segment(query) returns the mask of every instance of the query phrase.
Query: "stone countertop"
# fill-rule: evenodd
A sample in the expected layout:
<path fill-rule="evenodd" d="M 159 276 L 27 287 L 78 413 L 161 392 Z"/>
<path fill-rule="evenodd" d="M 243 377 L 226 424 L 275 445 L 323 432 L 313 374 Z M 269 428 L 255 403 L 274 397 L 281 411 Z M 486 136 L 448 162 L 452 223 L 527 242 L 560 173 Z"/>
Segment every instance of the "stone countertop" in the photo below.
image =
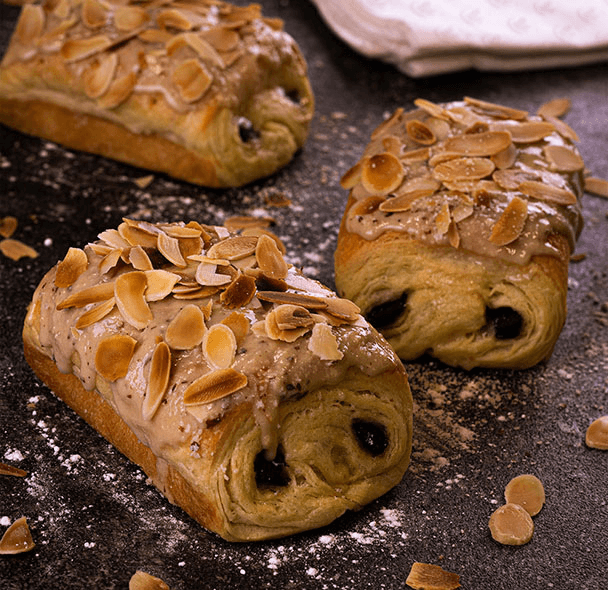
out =
<path fill-rule="evenodd" d="M 308 61 L 317 107 L 308 143 L 289 166 L 274 176 L 239 190 L 213 191 L 155 175 L 150 185 L 140 189 L 134 181 L 148 172 L 0 128 L 0 217 L 13 214 L 20 222 L 14 236 L 39 251 L 38 259 L 0 260 L 0 461 L 28 470 L 27 478 L 0 477 L 0 532 L 20 516 L 27 516 L 37 547 L 27 554 L 0 557 L 0 577 L 2 590 L 72 588 L 125 588 L 137 568 L 162 578 L 172 589 L 274 588 L 401 589 L 414 561 L 433 563 L 460 575 L 462 587 L 471 590 L 605 589 L 608 582 L 608 453 L 586 448 L 584 432 L 593 419 L 608 413 L 608 200 L 586 194 L 583 199 L 586 223 L 576 251 L 586 257 L 570 266 L 569 317 L 550 362 L 527 371 L 459 371 L 427 359 L 407 366 L 416 407 L 412 463 L 400 486 L 359 512 L 348 514 L 324 529 L 281 540 L 257 544 L 228 544 L 199 526 L 149 485 L 143 472 L 118 453 L 35 378 L 23 358 L 20 334 L 27 304 L 44 273 L 73 245 L 82 246 L 126 215 L 153 221 L 192 219 L 215 224 L 234 214 L 271 215 L 276 221 L 274 231 L 286 242 L 289 260 L 333 288 L 333 251 L 347 194 L 339 185 L 340 176 L 359 159 L 373 129 L 400 105 L 409 109 L 417 96 L 439 103 L 467 95 L 532 111 L 552 98 L 568 96 L 574 105 L 565 120 L 577 131 L 586 165 L 595 176 L 608 177 L 608 68 L 606 64 L 570 69 L 494 74 L 474 71 L 419 80 L 409 78 L 387 65 L 361 57 L 330 33 L 309 1 L 263 0 L 265 15 L 282 17 Z M 503 547 L 492 540 L 487 525 L 490 514 L 502 503 L 505 484 L 515 475 L 534 472 L 544 483 L 548 502 L 535 520 L 533 541 L 522 547 Z M 4 48 L 19 10 L 1 4 L 0 49 Z M 292 201 L 288 208 L 269 207 L 269 198 L 280 193 Z"/>

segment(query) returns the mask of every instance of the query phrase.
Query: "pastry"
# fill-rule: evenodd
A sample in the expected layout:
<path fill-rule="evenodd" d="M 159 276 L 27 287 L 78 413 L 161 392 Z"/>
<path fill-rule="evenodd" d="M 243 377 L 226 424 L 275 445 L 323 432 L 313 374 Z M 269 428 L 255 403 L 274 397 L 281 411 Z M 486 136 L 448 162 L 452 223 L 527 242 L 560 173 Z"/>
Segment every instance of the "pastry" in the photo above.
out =
<path fill-rule="evenodd" d="M 279 537 L 326 525 L 348 510 L 356 510 L 398 484 L 408 465 L 411 446 L 412 400 L 404 367 L 385 340 L 361 317 L 355 305 L 303 275 L 284 260 L 280 241 L 266 230 L 250 228 L 233 235 L 222 227 L 187 223 L 156 224 L 126 220 L 118 228 L 102 232 L 97 241 L 81 248 L 70 248 L 64 259 L 48 272 L 36 290 L 25 320 L 23 336 L 26 359 L 43 382 L 122 452 L 141 466 L 159 489 L 205 527 L 234 542 Z"/>
<path fill-rule="evenodd" d="M 25 133 L 45 138 L 69 147 L 101 155 L 208 187 L 239 186 L 271 174 L 289 162 L 305 141 L 314 106 L 306 64 L 294 40 L 283 31 L 280 19 L 263 18 L 259 5 L 240 7 L 214 0 L 179 0 L 128 2 L 117 0 L 46 0 L 24 5 L 0 68 L 0 122 Z"/>
<path fill-rule="evenodd" d="M 463 101 L 439 105 L 423 99 L 416 100 L 417 109 L 407 113 L 399 109 L 374 132 L 361 160 L 343 176 L 342 186 L 351 190 L 339 232 L 335 261 L 335 280 L 338 293 L 354 301 L 369 321 L 382 332 L 403 360 L 413 360 L 427 353 L 452 366 L 526 369 L 550 357 L 566 318 L 566 302 L 569 259 L 582 226 L 580 202 L 584 164 L 574 144 L 577 135 L 561 120 L 466 97 Z"/>

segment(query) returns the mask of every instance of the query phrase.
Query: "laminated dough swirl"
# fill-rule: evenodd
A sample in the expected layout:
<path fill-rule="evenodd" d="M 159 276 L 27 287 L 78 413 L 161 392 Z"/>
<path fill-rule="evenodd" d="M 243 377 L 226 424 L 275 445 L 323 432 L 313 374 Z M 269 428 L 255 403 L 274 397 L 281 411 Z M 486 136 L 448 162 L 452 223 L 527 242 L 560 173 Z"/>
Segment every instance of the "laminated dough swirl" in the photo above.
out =
<path fill-rule="evenodd" d="M 240 7 L 214 0 L 168 0 L 164 2 L 103 0 L 36 0 L 23 8 L 0 67 L 0 122 L 19 131 L 51 140 L 75 149 L 91 152 L 208 187 L 239 186 L 271 174 L 288 163 L 305 142 L 314 107 L 306 64 L 294 40 L 284 30 L 280 19 L 263 18 L 259 5 Z"/>
<path fill-rule="evenodd" d="M 569 260 L 582 226 L 581 205 L 584 163 L 575 145 L 576 133 L 561 120 L 467 97 L 462 101 L 439 105 L 423 99 L 415 100 L 417 109 L 407 113 L 400 108 L 374 131 L 361 159 L 343 176 L 342 187 L 351 190 L 340 229 L 335 257 L 335 280 L 338 293 L 356 303 L 370 322 L 380 330 L 403 360 L 413 360 L 427 353 L 452 366 L 526 369 L 550 357 L 565 321 Z"/>
<path fill-rule="evenodd" d="M 178 505 L 208 529 L 233 542 L 275 538 L 326 525 L 348 510 L 357 510 L 399 483 L 409 463 L 412 429 L 412 400 L 404 367 L 383 337 L 361 317 L 358 308 L 315 281 L 307 278 L 284 260 L 282 242 L 267 230 L 249 228 L 236 235 L 222 227 L 188 223 L 155 224 L 127 219 L 83 248 L 70 248 L 64 258 L 46 274 L 35 292 L 26 317 L 23 334 L 26 360 L 45 384 L 128 457 L 138 464 L 168 499 Z"/>

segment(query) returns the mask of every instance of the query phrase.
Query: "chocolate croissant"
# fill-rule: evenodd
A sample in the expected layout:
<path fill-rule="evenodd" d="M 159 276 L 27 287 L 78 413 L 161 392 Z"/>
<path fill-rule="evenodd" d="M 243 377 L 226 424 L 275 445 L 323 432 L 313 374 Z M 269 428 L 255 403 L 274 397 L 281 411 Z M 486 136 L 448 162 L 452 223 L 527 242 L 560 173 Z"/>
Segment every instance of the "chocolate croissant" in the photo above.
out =
<path fill-rule="evenodd" d="M 121 1 L 117 0 L 44 0 L 25 4 L 0 67 L 0 122 L 19 131 L 55 141 L 71 148 L 91 152 L 210 187 L 239 186 L 271 174 L 289 162 L 306 139 L 314 104 L 305 62 L 294 40 L 283 29 L 281 20 L 263 18 L 259 5 L 240 7 L 214 0 Z"/>
<path fill-rule="evenodd" d="M 281 242 L 267 231 L 250 228 L 235 236 L 222 227 L 188 223 L 155 224 L 126 220 L 117 228 L 102 232 L 97 241 L 81 248 L 70 248 L 64 259 L 48 272 L 36 290 L 25 320 L 23 335 L 26 360 L 44 383 L 129 458 L 138 463 L 161 491 L 206 528 L 233 542 L 275 538 L 326 525 L 348 510 L 357 510 L 399 483 L 409 463 L 412 429 L 412 400 L 404 367 L 385 340 L 361 317 L 356 306 L 305 276 L 284 260 Z"/>
<path fill-rule="evenodd" d="M 407 113 L 399 109 L 374 132 L 361 160 L 343 176 L 342 186 L 351 190 L 340 229 L 335 257 L 335 278 L 338 294 L 354 301 L 369 321 L 382 332 L 403 360 L 413 360 L 427 353 L 450 365 L 464 367 L 528 368 L 550 357 L 565 321 L 569 259 L 582 226 L 580 202 L 584 163 L 573 142 L 577 139 L 573 130 L 559 119 L 529 115 L 524 111 L 469 98 L 459 102 L 438 105 L 422 99 L 416 101 L 418 109 Z"/>

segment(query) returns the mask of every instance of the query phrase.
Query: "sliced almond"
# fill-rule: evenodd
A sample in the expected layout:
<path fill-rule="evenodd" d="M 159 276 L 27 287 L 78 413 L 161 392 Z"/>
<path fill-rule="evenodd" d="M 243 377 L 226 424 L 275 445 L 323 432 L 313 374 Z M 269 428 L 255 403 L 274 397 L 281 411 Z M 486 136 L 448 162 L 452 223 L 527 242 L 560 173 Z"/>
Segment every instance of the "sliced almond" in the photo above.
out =
<path fill-rule="evenodd" d="M 108 315 L 115 307 L 115 298 L 113 297 L 96 305 L 81 315 L 78 319 L 75 325 L 77 329 L 81 330 L 99 321 Z"/>
<path fill-rule="evenodd" d="M 183 398 L 185 406 L 205 404 L 221 399 L 232 394 L 246 386 L 248 381 L 245 375 L 231 368 L 227 368 L 214 371 L 199 378 L 186 388 Z"/>
<path fill-rule="evenodd" d="M 210 258 L 218 258 L 228 260 L 237 260 L 255 253 L 258 240 L 257 236 L 236 236 L 222 240 L 212 246 L 207 253 Z"/>
<path fill-rule="evenodd" d="M 507 503 L 496 510 L 491 516 L 489 522 L 489 526 L 491 533 L 493 539 L 501 544 L 510 545 L 522 545 L 527 543 L 531 540 L 534 530 L 534 525 L 531 517 L 526 510 L 517 504 Z"/>
<path fill-rule="evenodd" d="M 98 235 L 98 238 L 110 246 L 117 249 L 127 249 L 132 245 L 122 237 L 118 230 L 110 229 L 111 230 L 106 230 Z"/>
<path fill-rule="evenodd" d="M 549 116 L 558 118 L 567 114 L 571 107 L 571 101 L 567 98 L 555 98 L 541 105 L 536 113 L 542 117 Z"/>
<path fill-rule="evenodd" d="M 15 34 L 17 38 L 22 44 L 27 45 L 31 44 L 40 37 L 44 29 L 46 19 L 42 6 L 27 3 L 23 7 L 18 21 L 15 28 Z"/>
<path fill-rule="evenodd" d="M 275 319 L 277 327 L 281 330 L 287 330 L 304 327 L 311 328 L 314 324 L 310 311 L 298 305 L 284 304 L 285 305 L 280 305 L 274 309 Z"/>
<path fill-rule="evenodd" d="M 362 167 L 362 163 L 358 161 L 358 163 L 351 167 L 342 177 L 340 181 L 341 187 L 346 190 L 350 190 L 360 182 L 361 178 Z"/>
<path fill-rule="evenodd" d="M 495 167 L 494 163 L 488 158 L 471 157 L 473 158 L 457 158 L 437 165 L 433 170 L 433 175 L 437 180 L 446 181 L 456 181 L 482 179 L 490 175 L 494 171 Z"/>
<path fill-rule="evenodd" d="M 588 447 L 601 450 L 608 450 L 608 415 L 595 419 L 589 426 L 586 431 L 585 442 Z"/>
<path fill-rule="evenodd" d="M 517 239 L 521 234 L 525 226 L 528 215 L 528 208 L 527 201 L 516 196 L 510 202 L 494 225 L 490 236 L 489 241 L 499 246 L 503 246 L 511 243 Z"/>
<path fill-rule="evenodd" d="M 114 291 L 115 287 L 114 282 L 107 282 L 84 289 L 72 294 L 61 301 L 57 304 L 56 309 L 59 310 L 67 309 L 73 307 L 80 308 L 93 303 L 97 303 L 111 299 L 114 295 Z"/>
<path fill-rule="evenodd" d="M 21 241 L 11 238 L 0 240 L 0 252 L 5 256 L 15 261 L 17 261 L 24 257 L 36 258 L 38 256 L 38 252 L 34 249 Z"/>
<path fill-rule="evenodd" d="M 60 50 L 61 57 L 67 62 L 74 62 L 84 59 L 109 48 L 112 43 L 109 37 L 102 35 L 99 35 L 81 39 L 68 39 L 62 46 Z"/>
<path fill-rule="evenodd" d="M 329 325 L 322 323 L 318 323 L 314 325 L 308 344 L 308 349 L 320 358 L 321 360 L 334 361 L 342 359 L 344 355 L 339 349 L 335 335 Z"/>
<path fill-rule="evenodd" d="M 204 95 L 211 85 L 213 78 L 206 70 L 198 59 L 189 59 L 180 63 L 173 72 L 172 79 L 174 83 L 177 87 L 183 100 L 189 104 L 198 100 Z"/>
<path fill-rule="evenodd" d="M 180 245 L 179 240 L 168 235 L 164 232 L 158 233 L 158 249 L 163 256 L 170 262 L 176 266 L 184 268 L 188 265 L 180 249 Z"/>
<path fill-rule="evenodd" d="M 164 397 L 169 381 L 171 366 L 171 352 L 169 347 L 166 342 L 161 341 L 156 346 L 153 353 L 150 365 L 150 370 L 146 394 L 142 404 L 142 417 L 146 420 L 151 420 L 154 416 L 160 405 Z"/>
<path fill-rule="evenodd" d="M 27 521 L 25 517 L 21 517 L 11 524 L 6 530 L 0 540 L 0 555 L 18 554 L 32 550 L 35 547 Z"/>
<path fill-rule="evenodd" d="M 541 140 L 552 133 L 556 130 L 553 124 L 546 121 L 526 121 L 524 122 L 498 122 L 492 124 L 492 130 L 499 131 L 508 132 L 511 136 L 514 143 L 524 144 L 537 142 Z"/>
<path fill-rule="evenodd" d="M 234 311 L 230 315 L 223 319 L 221 323 L 226 325 L 231 329 L 235 336 L 236 340 L 238 346 L 248 334 L 250 327 L 250 322 L 242 312 Z"/>
<path fill-rule="evenodd" d="M 437 230 L 439 234 L 443 235 L 447 233 L 451 222 L 452 222 L 450 209 L 448 203 L 443 203 L 438 214 L 435 219 L 435 223 Z"/>
<path fill-rule="evenodd" d="M 415 105 L 433 117 L 444 120 L 449 121 L 451 120 L 451 116 L 447 110 L 441 106 L 434 103 L 428 100 L 420 98 L 417 98 L 414 102 Z"/>
<path fill-rule="evenodd" d="M 407 121 L 406 126 L 406 132 L 409 138 L 418 144 L 428 146 L 434 144 L 437 140 L 437 139 L 432 129 L 423 122 L 416 119 Z"/>
<path fill-rule="evenodd" d="M 181 36 L 190 48 L 194 50 L 205 63 L 211 64 L 222 69 L 224 68 L 224 63 L 221 57 L 214 47 L 197 33 L 183 33 Z"/>
<path fill-rule="evenodd" d="M 81 13 L 82 22 L 90 29 L 96 29 L 102 27 L 107 23 L 109 14 L 107 9 L 102 4 L 96 0 L 82 0 Z"/>
<path fill-rule="evenodd" d="M 216 287 L 228 284 L 232 282 L 232 278 L 230 275 L 217 273 L 218 265 L 206 262 L 200 262 L 196 271 L 196 280 L 200 285 L 208 287 Z"/>
<path fill-rule="evenodd" d="M 585 178 L 584 185 L 585 191 L 595 195 L 603 197 L 608 198 L 608 180 L 590 176 Z"/>
<path fill-rule="evenodd" d="M 13 216 L 7 216 L 0 219 L 0 235 L 4 238 L 10 238 L 13 234 L 17 228 L 18 224 L 17 218 Z"/>
<path fill-rule="evenodd" d="M 308 309 L 322 310 L 328 308 L 327 299 L 298 293 L 283 292 L 275 291 L 258 291 L 257 294 L 258 299 L 274 303 L 300 305 Z"/>
<path fill-rule="evenodd" d="M 103 338 L 98 345 L 95 357 L 95 366 L 97 371 L 102 377 L 108 381 L 113 382 L 120 378 L 126 376 L 131 359 L 137 345 L 137 341 L 128 335 L 115 334 L 110 336 Z"/>
<path fill-rule="evenodd" d="M 385 197 L 377 196 L 370 196 L 354 204 L 352 210 L 352 214 L 355 216 L 360 216 L 369 215 L 373 213 L 379 209 L 380 205 L 386 201 Z"/>
<path fill-rule="evenodd" d="M 206 332 L 206 328 L 204 316 L 200 307 L 194 304 L 188 304 L 180 310 L 176 316 L 171 321 L 167 327 L 165 335 L 165 339 L 167 343 L 172 349 L 179 350 L 190 350 L 201 343 Z"/>
<path fill-rule="evenodd" d="M 584 169 L 585 165 L 583 160 L 580 155 L 576 153 L 573 149 L 564 146 L 552 145 L 546 145 L 543 149 L 546 158 L 551 165 L 552 169 L 561 172 L 576 172 Z"/>
<path fill-rule="evenodd" d="M 202 32 L 204 37 L 217 51 L 224 52 L 228 52 L 234 50 L 240 42 L 240 35 L 236 31 L 222 27 L 215 27 Z"/>
<path fill-rule="evenodd" d="M 353 322 L 357 320 L 360 314 L 360 308 L 350 300 L 338 297 L 329 297 L 326 299 L 327 305 L 326 312 L 335 317 L 345 320 L 349 322 Z"/>
<path fill-rule="evenodd" d="M 362 183 L 366 190 L 372 194 L 379 195 L 386 195 L 396 189 L 402 182 L 405 175 L 405 171 L 399 159 L 392 154 L 385 152 L 365 159 L 362 165 L 361 176 Z"/>
<path fill-rule="evenodd" d="M 528 111 L 516 109 L 509 107 L 468 97 L 463 97 L 466 104 L 485 114 L 496 118 L 522 120 L 526 118 L 528 114 Z"/>
<path fill-rule="evenodd" d="M 413 202 L 419 199 L 433 195 L 441 187 L 441 183 L 432 178 L 423 178 L 405 182 L 398 195 L 390 198 L 379 205 L 379 210 L 386 212 L 395 212 L 406 211 L 410 209 Z"/>
<path fill-rule="evenodd" d="M 419 149 L 409 150 L 405 152 L 399 156 L 400 161 L 407 164 L 417 162 L 423 162 L 429 159 L 431 153 L 429 148 L 421 148 Z"/>
<path fill-rule="evenodd" d="M 458 135 L 446 139 L 441 146 L 444 151 L 458 154 L 469 157 L 492 156 L 508 148 L 512 143 L 510 134 L 504 131 L 486 131 L 488 132 L 465 134 Z"/>
<path fill-rule="evenodd" d="M 176 9 L 167 9 L 160 12 L 157 16 L 156 20 L 158 25 L 162 28 L 168 28 L 177 29 L 183 31 L 191 30 L 193 28 L 194 24 L 184 13 Z"/>
<path fill-rule="evenodd" d="M 517 149 L 513 143 L 510 143 L 507 148 L 491 156 L 492 161 L 498 169 L 508 169 L 512 167 L 517 157 Z"/>
<path fill-rule="evenodd" d="M 416 590 L 455 590 L 461 587 L 458 574 L 445 571 L 440 566 L 418 562 L 414 562 L 406 580 L 406 585 Z"/>
<path fill-rule="evenodd" d="M 220 294 L 220 300 L 225 307 L 229 309 L 233 309 L 246 306 L 252 299 L 256 291 L 256 282 L 253 277 L 242 274 L 230 283 L 230 285 Z"/>
<path fill-rule="evenodd" d="M 555 130 L 563 137 L 573 142 L 578 142 L 579 138 L 576 132 L 567 124 L 563 121 L 555 117 L 552 117 L 548 115 L 542 116 L 546 122 L 552 124 Z"/>
<path fill-rule="evenodd" d="M 535 173 L 516 168 L 511 168 L 503 170 L 497 170 L 493 173 L 492 178 L 500 187 L 506 190 L 517 190 L 522 182 L 527 181 L 532 181 L 538 179 L 538 177 Z"/>
<path fill-rule="evenodd" d="M 153 265 L 147 253 L 142 247 L 138 245 L 130 249 L 129 254 L 129 261 L 132 266 L 137 270 L 145 271 L 149 271 L 153 270 Z"/>
<path fill-rule="evenodd" d="M 126 322 L 140 330 L 144 329 L 153 318 L 153 314 L 145 299 L 145 292 L 147 288 L 147 278 L 145 273 L 141 271 L 133 271 L 122 274 L 116 279 L 115 284 L 114 294 L 117 306 Z"/>
<path fill-rule="evenodd" d="M 66 255 L 62 261 L 57 264 L 56 273 L 54 283 L 57 288 L 66 288 L 72 285 L 83 272 L 85 272 L 88 266 L 88 258 L 86 254 L 82 249 L 70 247 Z"/>
<path fill-rule="evenodd" d="M 201 237 L 201 229 L 197 227 L 192 227 L 181 225 L 174 224 L 169 226 L 163 226 L 163 231 L 168 235 L 175 238 L 180 239 L 193 239 Z"/>
<path fill-rule="evenodd" d="M 118 234 L 131 246 L 140 246 L 144 248 L 152 249 L 156 250 L 158 246 L 158 236 L 161 232 L 160 230 L 155 233 L 151 233 L 148 230 L 136 225 L 131 224 L 129 220 L 122 222 L 118 227 Z"/>
<path fill-rule="evenodd" d="M 296 306 L 289 304 L 284 304 L 278 306 L 267 314 L 265 321 L 265 333 L 269 338 L 286 342 L 294 342 L 299 338 L 308 333 L 314 324 L 314 321 L 307 310 L 300 306 Z M 289 318 L 297 308 L 302 309 L 304 314 L 308 314 L 308 316 L 304 317 L 299 325 L 291 327 L 290 323 L 297 323 L 295 318 Z M 305 319 L 309 325 L 301 325 Z M 279 320 L 282 320 L 283 327 L 280 327 Z"/>
<path fill-rule="evenodd" d="M 263 235 L 258 238 L 255 251 L 255 254 L 258 266 L 266 276 L 276 279 L 283 279 L 287 276 L 288 270 L 288 265 L 273 239 L 265 235 Z"/>
<path fill-rule="evenodd" d="M 505 489 L 505 499 L 507 503 L 513 503 L 518 505 L 525 509 L 531 516 L 537 515 L 542 508 L 545 502 L 545 492 L 542 482 L 535 476 L 531 474 L 523 474 L 510 480 Z"/>
<path fill-rule="evenodd" d="M 146 10 L 142 7 L 130 5 L 120 6 L 121 5 L 115 7 L 114 16 L 114 23 L 117 29 L 121 31 L 128 32 L 135 30 L 144 25 L 149 20 L 149 16 Z"/>
<path fill-rule="evenodd" d="M 557 187 L 538 181 L 523 181 L 517 188 L 526 195 L 541 200 L 562 205 L 571 205 L 576 203 L 577 199 L 576 195 L 567 189 Z"/>
<path fill-rule="evenodd" d="M 101 108 L 112 109 L 119 106 L 131 96 L 137 82 L 137 76 L 135 72 L 130 72 L 119 78 L 114 79 L 109 86 L 106 92 L 98 99 L 97 103 Z"/>
<path fill-rule="evenodd" d="M 163 29 L 147 29 L 138 34 L 138 38 L 148 43 L 157 43 L 165 45 L 167 43 L 173 38 L 173 34 Z"/>
<path fill-rule="evenodd" d="M 202 348 L 205 358 L 210 366 L 215 369 L 225 369 L 231 366 L 235 357 L 237 345 L 236 338 L 233 332 L 229 326 L 222 323 L 211 326 L 204 336 L 202 343 Z"/>
<path fill-rule="evenodd" d="M 383 137 L 382 141 L 382 145 L 385 151 L 390 153 L 398 157 L 402 155 L 403 150 L 405 146 L 401 138 L 393 135 Z"/>
<path fill-rule="evenodd" d="M 138 570 L 131 578 L 129 582 L 129 590 L 170 590 L 169 586 L 162 580 L 145 572 Z"/>
<path fill-rule="evenodd" d="M 121 249 L 112 249 L 103 258 L 99 263 L 99 272 L 102 274 L 106 274 L 112 269 L 116 267 L 119 261 L 123 255 L 125 251 Z"/>
<path fill-rule="evenodd" d="M 84 71 L 83 76 L 83 81 L 85 94 L 90 98 L 98 98 L 108 91 L 114 77 L 118 64 L 118 57 L 116 53 L 111 53 L 104 56 L 97 62 Z"/>
<path fill-rule="evenodd" d="M 224 222 L 224 226 L 232 232 L 235 232 L 239 230 L 255 228 L 267 228 L 277 221 L 271 217 L 248 216 L 242 215 L 228 217 Z"/>

